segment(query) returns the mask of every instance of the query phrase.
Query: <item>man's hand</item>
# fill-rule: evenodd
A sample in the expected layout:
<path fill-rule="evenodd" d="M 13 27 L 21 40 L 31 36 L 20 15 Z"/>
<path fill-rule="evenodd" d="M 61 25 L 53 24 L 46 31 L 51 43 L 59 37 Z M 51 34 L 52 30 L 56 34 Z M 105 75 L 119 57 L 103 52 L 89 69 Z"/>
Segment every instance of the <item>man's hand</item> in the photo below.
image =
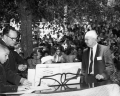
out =
<path fill-rule="evenodd" d="M 28 86 L 18 86 L 18 90 L 16 91 L 22 91 L 29 90 L 31 88 Z"/>
<path fill-rule="evenodd" d="M 103 75 L 98 74 L 94 77 L 99 80 L 103 80 L 104 79 Z"/>
<path fill-rule="evenodd" d="M 20 64 L 18 67 L 18 70 L 21 71 L 25 71 L 27 69 L 27 65 Z"/>
<path fill-rule="evenodd" d="M 32 83 L 26 79 L 23 83 L 23 85 L 30 86 L 32 86 Z"/>
<path fill-rule="evenodd" d="M 25 78 L 21 78 L 20 83 L 25 86 L 32 86 L 32 83 L 26 79 Z"/>
<path fill-rule="evenodd" d="M 85 76 L 85 72 L 82 70 L 81 69 L 81 74 Z"/>

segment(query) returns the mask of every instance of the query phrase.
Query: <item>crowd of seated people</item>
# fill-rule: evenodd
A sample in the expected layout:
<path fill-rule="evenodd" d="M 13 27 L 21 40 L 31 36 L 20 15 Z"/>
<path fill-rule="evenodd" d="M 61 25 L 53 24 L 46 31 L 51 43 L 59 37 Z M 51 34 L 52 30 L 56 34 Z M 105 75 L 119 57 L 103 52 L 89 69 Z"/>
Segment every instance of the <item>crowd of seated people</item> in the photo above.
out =
<path fill-rule="evenodd" d="M 85 29 L 83 25 L 81 28 L 81 26 L 77 24 L 73 25 L 72 26 L 68 28 L 67 32 L 65 32 L 64 27 L 63 28 L 62 24 L 56 23 L 50 23 L 48 22 L 43 24 L 38 25 L 39 28 L 38 28 L 37 32 L 32 32 L 34 33 L 33 40 L 34 47 L 39 49 L 41 52 L 39 53 L 43 56 L 42 57 L 49 55 L 54 56 L 54 62 L 58 63 L 59 62 L 64 63 L 77 62 L 81 62 L 82 52 L 85 47 L 86 49 L 86 46 L 84 42 L 84 35 L 86 31 L 84 30 L 90 30 L 92 29 L 97 31 L 98 35 L 98 42 L 101 44 L 109 46 L 112 52 L 114 63 L 115 61 L 115 65 L 119 71 L 119 66 L 120 66 L 118 62 L 119 62 L 120 52 L 120 39 L 119 34 L 120 29 L 118 27 L 114 26 L 111 25 L 113 24 L 109 24 L 105 22 L 100 23 L 96 24 L 91 24 L 91 27 L 87 29 L 87 28 Z M 57 52 L 59 55 L 60 58 L 61 56 L 61 61 L 57 61 L 58 59 Z M 33 58 L 32 54 L 31 53 L 31 58 Z"/>
<path fill-rule="evenodd" d="M 81 26 L 75 24 L 74 26 L 68 28 L 67 32 L 65 32 L 64 27 L 61 25 L 50 24 L 50 23 L 43 26 L 38 29 L 41 29 L 34 33 L 33 39 L 34 49 L 33 53 L 29 59 L 27 59 L 29 67 L 30 68 L 35 68 L 36 63 L 37 64 L 42 64 L 40 60 L 44 57 L 50 56 L 54 56 L 53 57 L 52 63 L 56 63 L 54 64 L 60 63 L 64 63 L 81 62 L 82 60 L 82 53 L 84 48 L 85 50 L 86 46 L 84 42 L 84 38 L 85 30 L 95 30 L 98 34 L 98 43 L 108 46 L 111 50 L 113 58 L 114 63 L 118 72 L 117 76 L 118 75 L 119 75 L 120 67 L 120 36 L 120 28 L 104 22 L 103 23 L 97 24 L 91 24 L 91 28 L 85 29 L 84 30 L 84 26 L 81 27 Z M 38 63 L 37 61 L 37 57 L 39 57 L 40 61 Z M 38 55 L 38 49 L 40 53 L 40 58 Z M 32 63 L 32 61 L 36 61 L 37 62 Z M 32 64 L 34 67 L 31 67 Z M 120 76 L 118 76 L 119 79 Z"/>

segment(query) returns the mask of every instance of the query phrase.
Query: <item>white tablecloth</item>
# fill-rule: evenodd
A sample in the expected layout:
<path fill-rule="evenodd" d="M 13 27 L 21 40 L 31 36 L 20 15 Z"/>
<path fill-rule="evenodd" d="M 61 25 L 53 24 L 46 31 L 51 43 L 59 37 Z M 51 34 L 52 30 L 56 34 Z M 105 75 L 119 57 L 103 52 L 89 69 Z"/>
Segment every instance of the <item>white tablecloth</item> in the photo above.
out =
<path fill-rule="evenodd" d="M 110 85 L 105 85 L 93 88 L 89 89 L 82 90 L 78 91 L 64 92 L 58 93 L 44 94 L 35 94 L 33 93 L 29 94 L 24 94 L 20 96 L 120 96 L 120 86 L 116 84 L 108 84 Z"/>

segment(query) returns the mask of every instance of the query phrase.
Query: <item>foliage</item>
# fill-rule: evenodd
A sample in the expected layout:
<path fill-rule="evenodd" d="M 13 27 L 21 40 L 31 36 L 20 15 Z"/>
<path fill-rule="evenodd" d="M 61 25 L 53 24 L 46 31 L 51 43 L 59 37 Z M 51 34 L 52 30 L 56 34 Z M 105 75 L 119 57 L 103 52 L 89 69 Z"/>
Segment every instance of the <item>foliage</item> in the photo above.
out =
<path fill-rule="evenodd" d="M 93 20 L 94 19 L 99 20 L 98 22 L 102 20 L 104 16 L 107 16 L 107 19 L 113 18 L 111 17 L 115 14 L 117 10 L 117 14 L 118 16 L 120 12 L 119 9 L 120 1 L 118 0 L 114 0 L 116 1 L 115 6 L 107 6 L 108 0 L 25 0 L 27 3 L 26 7 L 28 11 L 29 10 L 30 10 L 33 16 L 33 22 L 35 22 L 41 19 L 41 18 L 45 18 L 47 21 L 51 21 L 55 19 L 56 18 L 62 20 L 64 17 L 64 6 L 67 5 L 68 7 L 67 13 L 67 17 L 68 21 L 70 21 L 69 23 L 75 20 L 75 19 L 80 20 L 82 20 L 84 16 L 85 17 L 89 20 Z M 12 18 L 14 18 L 18 21 L 20 20 L 18 8 L 18 4 L 23 0 L 0 0 L 0 21 L 3 22 L 3 21 L 10 22 L 8 21 Z"/>
<path fill-rule="evenodd" d="M 0 0 L 0 21 L 4 21 L 9 22 L 9 20 L 12 18 L 16 18 L 16 20 L 19 20 L 18 12 L 16 11 L 18 11 L 17 8 L 16 4 L 15 4 L 14 0 Z"/>

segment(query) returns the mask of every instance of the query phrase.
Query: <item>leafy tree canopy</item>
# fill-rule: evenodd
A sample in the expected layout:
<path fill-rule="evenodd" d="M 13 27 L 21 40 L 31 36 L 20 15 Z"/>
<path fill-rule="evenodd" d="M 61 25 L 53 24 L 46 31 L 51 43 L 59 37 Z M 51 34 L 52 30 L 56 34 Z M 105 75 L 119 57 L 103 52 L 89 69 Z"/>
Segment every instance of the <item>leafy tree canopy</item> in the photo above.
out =
<path fill-rule="evenodd" d="M 120 1 L 118 0 L 113 0 L 114 1 L 113 3 L 112 0 L 110 0 L 0 0 L 0 22 L 10 22 L 8 21 L 12 18 L 15 18 L 17 22 L 18 21 L 20 20 L 19 9 L 18 7 L 19 3 L 23 1 L 26 2 L 26 10 L 30 10 L 33 16 L 33 21 L 35 22 L 42 18 L 44 18 L 49 21 L 50 21 L 56 18 L 59 19 L 63 19 L 64 17 L 64 6 L 67 5 L 67 17 L 68 21 L 69 21 L 75 18 L 81 19 L 82 17 L 86 16 L 87 18 L 99 20 L 103 19 L 104 16 L 106 16 L 108 20 L 109 19 L 114 18 L 111 16 L 115 15 L 120 16 L 120 10 L 119 4 L 120 6 Z M 110 1 L 112 2 L 108 2 L 109 1 Z M 97 19 L 100 18 L 102 19 Z"/>

